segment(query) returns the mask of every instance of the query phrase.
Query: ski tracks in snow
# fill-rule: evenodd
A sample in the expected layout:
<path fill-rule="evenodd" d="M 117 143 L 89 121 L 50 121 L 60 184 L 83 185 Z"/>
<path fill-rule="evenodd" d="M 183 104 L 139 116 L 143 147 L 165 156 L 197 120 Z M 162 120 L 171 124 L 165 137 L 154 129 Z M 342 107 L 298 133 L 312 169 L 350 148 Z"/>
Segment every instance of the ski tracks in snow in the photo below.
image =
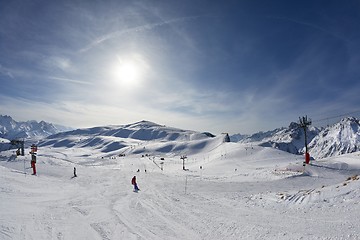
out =
<path fill-rule="evenodd" d="M 173 204 L 174 199 L 168 197 L 166 192 L 161 192 L 150 186 L 150 189 L 136 193 L 131 192 L 124 197 L 114 201 L 112 208 L 119 220 L 128 230 L 128 234 L 131 234 L 138 239 L 198 239 L 198 236 L 190 231 L 180 220 L 185 221 L 188 219 L 184 218 L 183 219 L 184 211 L 179 208 L 177 204 Z"/>

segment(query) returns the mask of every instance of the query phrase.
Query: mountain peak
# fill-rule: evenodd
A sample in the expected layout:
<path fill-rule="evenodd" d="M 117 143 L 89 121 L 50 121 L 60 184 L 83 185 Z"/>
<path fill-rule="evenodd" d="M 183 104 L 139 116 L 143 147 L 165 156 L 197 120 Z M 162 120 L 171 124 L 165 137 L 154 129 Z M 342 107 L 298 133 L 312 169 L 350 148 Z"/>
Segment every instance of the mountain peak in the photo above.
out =
<path fill-rule="evenodd" d="M 352 123 L 359 124 L 359 119 L 358 119 L 354 117 L 346 117 L 342 119 L 341 119 L 339 123 L 337 124 L 343 124 Z"/>
<path fill-rule="evenodd" d="M 298 129 L 300 127 L 299 123 L 293 122 L 291 122 L 288 128 L 291 129 Z"/>

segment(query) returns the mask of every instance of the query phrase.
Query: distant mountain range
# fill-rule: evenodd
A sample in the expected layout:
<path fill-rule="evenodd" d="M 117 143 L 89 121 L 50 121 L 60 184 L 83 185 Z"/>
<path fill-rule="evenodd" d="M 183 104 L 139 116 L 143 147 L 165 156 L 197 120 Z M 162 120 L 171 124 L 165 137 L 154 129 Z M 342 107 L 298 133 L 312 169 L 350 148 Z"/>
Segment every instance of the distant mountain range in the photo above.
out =
<path fill-rule="evenodd" d="M 9 140 L 20 139 L 26 139 L 33 138 L 40 139 L 48 136 L 62 131 L 69 130 L 70 128 L 58 125 L 54 125 L 54 124 L 43 121 L 38 122 L 33 120 L 24 122 L 19 122 L 15 121 L 12 117 L 4 115 L 0 115 L 0 138 L 4 138 Z"/>
<path fill-rule="evenodd" d="M 93 148 L 103 153 L 131 153 L 135 154 L 144 153 L 155 153 L 159 154 L 168 153 L 180 154 L 185 153 L 187 148 L 202 150 L 210 146 L 214 148 L 219 144 L 229 141 L 229 136 L 224 134 L 217 136 L 207 132 L 203 133 L 164 126 L 148 121 L 143 121 L 126 125 L 118 125 L 88 128 L 73 130 L 69 131 L 69 128 L 54 125 L 43 121 L 39 122 L 33 121 L 21 122 L 17 122 L 9 116 L 0 115 L 0 138 L 4 144 L 6 140 L 21 139 L 41 140 L 38 143 L 43 146 L 64 147 Z M 352 117 L 346 117 L 339 122 L 331 126 L 324 128 L 318 128 L 310 126 L 307 133 L 308 139 L 308 145 L 311 156 L 317 159 L 355 152 L 360 150 L 360 130 L 359 119 Z M 260 132 L 250 135 L 237 134 L 230 136 L 231 142 L 236 142 L 244 144 L 249 144 L 275 148 L 294 154 L 304 154 L 304 132 L 298 123 L 292 122 L 288 127 L 278 128 L 274 130 L 265 132 Z M 215 142 L 212 146 L 210 139 L 216 138 Z"/>

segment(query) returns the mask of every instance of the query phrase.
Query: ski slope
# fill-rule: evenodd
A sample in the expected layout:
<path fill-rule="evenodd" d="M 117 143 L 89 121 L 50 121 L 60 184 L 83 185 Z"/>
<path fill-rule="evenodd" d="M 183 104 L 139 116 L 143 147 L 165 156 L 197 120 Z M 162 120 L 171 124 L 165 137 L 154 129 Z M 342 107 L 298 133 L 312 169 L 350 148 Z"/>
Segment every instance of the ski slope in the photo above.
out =
<path fill-rule="evenodd" d="M 302 165 L 302 157 L 274 149 L 235 143 L 223 143 L 217 139 L 204 143 L 202 152 L 194 146 L 193 153 L 189 150 L 185 164 L 187 171 L 182 171 L 182 161 L 179 156 L 164 155 L 164 161 L 158 156 L 145 156 L 134 154 L 123 157 L 109 156 L 90 148 L 55 148 L 47 147 L 39 148 L 37 166 L 38 176 L 31 176 L 30 156 L 11 158 L 12 152 L 0 152 L 0 239 L 180 239 L 360 239 L 360 224 L 358 220 L 360 189 L 360 182 L 357 176 L 360 172 L 359 153 L 351 154 L 315 161 L 304 169 Z M 132 191 L 131 178 L 136 174 L 140 191 L 136 193 Z M 78 177 L 73 177 L 73 167 L 76 167 Z"/>

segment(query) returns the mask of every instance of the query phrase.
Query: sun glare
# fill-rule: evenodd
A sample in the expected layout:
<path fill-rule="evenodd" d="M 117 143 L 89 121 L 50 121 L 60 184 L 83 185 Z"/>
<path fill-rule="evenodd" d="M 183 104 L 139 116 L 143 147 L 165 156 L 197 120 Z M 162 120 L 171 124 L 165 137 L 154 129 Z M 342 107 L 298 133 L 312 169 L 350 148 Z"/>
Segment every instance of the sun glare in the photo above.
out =
<path fill-rule="evenodd" d="M 144 74 L 148 71 L 148 65 L 142 56 L 138 54 L 129 54 L 131 55 L 117 56 L 117 61 L 112 65 L 111 72 L 111 77 L 115 84 L 123 89 L 136 88 L 142 86 Z"/>
<path fill-rule="evenodd" d="M 127 84 L 134 84 L 137 79 L 138 75 L 138 71 L 137 67 L 134 63 L 128 62 L 123 62 L 125 63 L 120 63 L 117 67 L 115 74 L 116 78 L 122 83 Z"/>

